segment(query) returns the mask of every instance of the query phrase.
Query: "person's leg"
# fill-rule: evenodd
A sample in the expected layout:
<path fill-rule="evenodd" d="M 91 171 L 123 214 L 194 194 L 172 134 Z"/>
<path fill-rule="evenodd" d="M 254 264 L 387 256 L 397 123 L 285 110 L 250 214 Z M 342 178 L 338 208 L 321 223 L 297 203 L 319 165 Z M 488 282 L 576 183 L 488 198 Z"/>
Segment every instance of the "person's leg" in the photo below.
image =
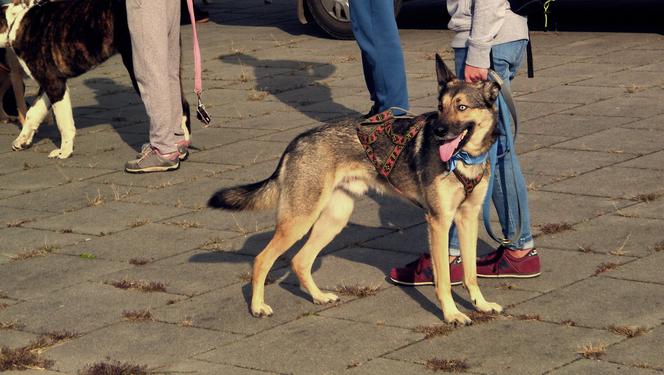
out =
<path fill-rule="evenodd" d="M 174 126 L 173 131 L 176 136 L 178 143 L 184 139 L 184 133 L 182 127 L 182 96 L 180 70 L 181 51 L 180 32 L 180 8 L 173 6 L 169 15 L 171 16 L 168 43 L 169 47 L 168 66 L 168 74 L 169 90 L 171 117 L 178 126 Z M 169 4 L 174 3 L 171 0 Z"/>
<path fill-rule="evenodd" d="M 181 107 L 179 103 L 174 106 L 173 95 L 180 95 L 179 88 L 173 89 L 169 80 L 171 52 L 168 50 L 172 47 L 170 42 L 173 18 L 176 18 L 179 25 L 179 3 L 172 1 L 166 1 L 128 0 L 127 5 L 128 21 L 131 37 L 134 68 L 138 85 L 150 122 L 150 144 L 162 154 L 171 154 L 177 151 L 176 144 L 179 139 L 175 134 L 180 127 L 181 116 L 173 117 L 173 107 Z"/>
<path fill-rule="evenodd" d="M 506 153 L 509 147 L 506 132 L 512 132 L 510 111 L 501 94 L 498 100 L 498 105 L 500 110 L 499 123 L 501 133 L 497 141 L 497 147 L 493 149 L 496 154 L 505 156 L 497 159 L 497 165 L 494 174 L 494 184 L 492 194 L 492 198 L 505 238 L 512 238 L 518 229 L 520 220 L 522 224 L 520 236 L 515 243 L 507 245 L 508 250 L 524 250 L 523 254 L 513 253 L 519 256 L 526 255 L 534 246 L 530 225 L 529 211 L 526 198 L 526 207 L 521 207 L 520 214 L 517 198 L 519 194 L 527 198 L 527 189 L 515 150 L 510 150 Z M 521 63 L 527 41 L 523 40 L 496 45 L 492 48 L 493 68 L 501 76 L 505 85 L 509 85 Z M 495 158 L 498 155 L 490 155 Z"/>
<path fill-rule="evenodd" d="M 407 84 L 403 54 L 395 18 L 393 1 L 384 0 L 362 0 L 349 3 L 351 20 L 354 34 L 362 53 L 366 82 L 372 98 L 377 105 L 379 112 L 393 107 L 409 108 Z"/>

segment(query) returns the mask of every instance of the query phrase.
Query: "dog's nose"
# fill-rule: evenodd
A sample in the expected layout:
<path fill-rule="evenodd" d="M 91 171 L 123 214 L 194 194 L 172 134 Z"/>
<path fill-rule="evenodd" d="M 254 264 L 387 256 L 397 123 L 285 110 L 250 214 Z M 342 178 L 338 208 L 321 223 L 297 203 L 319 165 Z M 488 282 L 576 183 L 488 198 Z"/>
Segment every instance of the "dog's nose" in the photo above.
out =
<path fill-rule="evenodd" d="M 445 127 L 439 126 L 434 128 L 434 134 L 435 136 L 440 138 L 444 137 L 447 133 L 447 128 Z"/>

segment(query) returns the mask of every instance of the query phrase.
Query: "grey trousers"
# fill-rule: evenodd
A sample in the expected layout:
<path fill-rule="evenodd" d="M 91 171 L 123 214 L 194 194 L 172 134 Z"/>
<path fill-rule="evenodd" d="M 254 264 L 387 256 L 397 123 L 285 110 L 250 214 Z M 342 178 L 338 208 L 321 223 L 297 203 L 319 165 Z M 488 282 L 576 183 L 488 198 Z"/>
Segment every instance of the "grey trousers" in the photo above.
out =
<path fill-rule="evenodd" d="M 150 123 L 150 144 L 162 154 L 177 152 L 176 143 L 183 139 L 181 126 L 182 118 L 182 112 L 180 78 L 180 0 L 127 0 L 126 4 L 129 28 L 131 36 L 134 70 L 140 92 Z"/>

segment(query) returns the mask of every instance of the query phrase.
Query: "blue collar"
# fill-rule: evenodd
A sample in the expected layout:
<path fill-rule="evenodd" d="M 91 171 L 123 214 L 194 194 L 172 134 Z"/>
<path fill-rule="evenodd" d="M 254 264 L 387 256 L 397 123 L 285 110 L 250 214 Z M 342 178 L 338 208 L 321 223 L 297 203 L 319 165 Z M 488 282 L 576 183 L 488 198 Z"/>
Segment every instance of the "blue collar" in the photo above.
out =
<path fill-rule="evenodd" d="M 486 161 L 488 156 L 488 151 L 478 156 L 472 156 L 464 151 L 460 151 L 455 154 L 452 157 L 448 162 L 449 171 L 451 172 L 455 169 L 458 162 L 460 161 L 467 165 L 475 165 L 480 164 Z"/>

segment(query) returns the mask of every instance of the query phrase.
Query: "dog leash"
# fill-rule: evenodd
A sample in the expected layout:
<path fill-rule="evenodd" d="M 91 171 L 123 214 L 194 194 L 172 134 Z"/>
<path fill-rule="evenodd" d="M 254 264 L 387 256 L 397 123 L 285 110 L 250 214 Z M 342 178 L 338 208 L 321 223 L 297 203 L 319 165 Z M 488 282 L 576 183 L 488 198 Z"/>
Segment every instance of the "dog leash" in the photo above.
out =
<path fill-rule="evenodd" d="M 193 0 L 187 0 L 188 9 L 192 27 L 194 64 L 195 75 L 194 82 L 194 91 L 197 96 L 198 103 L 197 106 L 197 119 L 203 123 L 205 127 L 210 124 L 211 118 L 204 105 L 202 102 L 202 76 L 201 57 L 198 37 L 197 33 L 195 16 L 194 11 Z"/>
<path fill-rule="evenodd" d="M 486 196 L 483 205 L 483 221 L 487 232 L 493 240 L 503 245 L 514 243 L 519 240 L 524 226 L 523 219 L 523 210 L 527 205 L 525 194 L 520 194 L 518 189 L 514 185 L 514 192 L 516 197 L 516 201 L 518 217 L 516 230 L 511 238 L 500 238 L 494 234 L 490 221 L 490 204 L 494 181 L 494 174 L 490 178 Z M 508 156 L 507 154 L 515 150 L 515 142 L 518 122 L 516 109 L 509 85 L 505 85 L 501 77 L 491 68 L 488 75 L 500 86 L 500 94 L 508 108 L 515 127 L 514 137 L 508 126 L 504 130 L 507 143 L 506 149 L 501 155 L 497 155 L 497 142 L 491 147 L 496 149 L 497 158 L 490 158 L 491 170 L 495 175 L 498 158 L 504 158 Z M 516 181 L 516 174 L 514 166 L 514 155 L 509 155 L 512 163 L 512 173 L 513 181 Z"/>

